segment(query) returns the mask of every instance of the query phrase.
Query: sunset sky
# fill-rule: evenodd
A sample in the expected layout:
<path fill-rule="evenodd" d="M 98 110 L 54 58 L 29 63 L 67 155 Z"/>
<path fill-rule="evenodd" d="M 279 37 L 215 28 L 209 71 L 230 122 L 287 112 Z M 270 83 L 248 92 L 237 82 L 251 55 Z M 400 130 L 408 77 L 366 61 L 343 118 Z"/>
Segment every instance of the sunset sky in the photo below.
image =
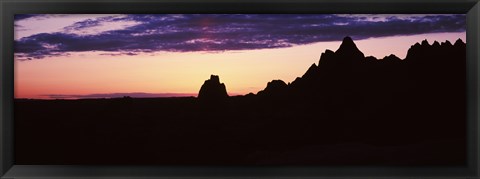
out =
<path fill-rule="evenodd" d="M 268 82 L 275 79 L 291 82 L 297 77 L 302 76 L 311 64 L 317 63 L 322 52 L 328 49 L 335 51 L 345 36 L 350 36 L 365 55 L 380 58 L 393 54 L 403 59 L 411 45 L 426 39 L 430 42 L 448 40 L 453 42 L 459 38 L 466 42 L 466 15 L 451 14 L 391 15 L 357 15 L 323 14 L 319 15 L 273 14 L 166 14 L 150 15 L 146 14 L 126 15 L 105 14 L 89 15 L 15 15 L 15 98 L 66 99 L 116 97 L 128 95 L 134 97 L 196 96 L 203 82 L 213 74 L 220 76 L 220 81 L 225 84 L 229 95 L 242 95 L 251 92 L 256 93 L 265 88 Z"/>

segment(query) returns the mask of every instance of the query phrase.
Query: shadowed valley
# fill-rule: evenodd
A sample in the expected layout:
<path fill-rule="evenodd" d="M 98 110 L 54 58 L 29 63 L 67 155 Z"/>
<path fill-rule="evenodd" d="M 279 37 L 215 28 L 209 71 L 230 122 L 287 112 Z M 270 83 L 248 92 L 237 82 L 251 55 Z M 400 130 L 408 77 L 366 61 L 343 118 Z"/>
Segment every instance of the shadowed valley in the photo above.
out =
<path fill-rule="evenodd" d="M 242 96 L 229 96 L 226 89 L 219 76 L 212 75 L 200 88 L 198 97 L 148 98 L 131 98 L 60 100 L 15 99 L 15 146 L 16 164 L 133 164 L 156 165 L 377 165 L 407 166 L 418 165 L 466 165 L 466 44 L 458 39 L 453 45 L 450 41 L 430 43 L 426 40 L 411 46 L 404 60 L 392 55 L 379 59 L 363 54 L 350 37 L 345 37 L 337 51 L 327 50 L 321 54 L 318 64 L 312 64 L 302 76 L 289 83 L 276 78 L 267 84 L 264 90 Z"/>

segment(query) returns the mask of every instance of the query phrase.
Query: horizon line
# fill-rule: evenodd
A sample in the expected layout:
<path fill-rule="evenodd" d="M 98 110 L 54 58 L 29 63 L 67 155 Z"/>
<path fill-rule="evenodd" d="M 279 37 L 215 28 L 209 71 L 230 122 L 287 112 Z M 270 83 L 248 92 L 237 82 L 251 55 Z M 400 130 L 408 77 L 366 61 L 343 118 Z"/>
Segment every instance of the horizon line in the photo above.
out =
<path fill-rule="evenodd" d="M 153 98 L 180 98 L 185 97 L 185 98 L 189 97 L 198 98 L 198 93 L 156 93 L 136 92 L 131 92 L 127 93 L 102 93 L 80 94 L 48 94 L 38 95 L 42 97 L 32 97 L 34 98 L 28 97 L 14 97 L 14 99 L 39 100 L 71 100 L 92 99 L 107 99 L 130 98 L 142 99 Z M 232 93 L 228 96 L 242 96 L 247 94 Z"/>

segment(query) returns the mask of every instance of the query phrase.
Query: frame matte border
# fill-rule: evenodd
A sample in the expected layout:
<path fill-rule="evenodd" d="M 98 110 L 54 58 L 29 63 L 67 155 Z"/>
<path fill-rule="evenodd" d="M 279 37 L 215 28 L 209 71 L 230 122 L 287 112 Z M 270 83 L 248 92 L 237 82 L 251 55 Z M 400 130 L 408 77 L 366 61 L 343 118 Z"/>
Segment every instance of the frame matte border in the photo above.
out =
<path fill-rule="evenodd" d="M 359 177 L 377 178 L 384 177 L 447 177 L 476 178 L 480 177 L 479 168 L 479 116 L 479 72 L 480 16 L 480 5 L 479 0 L 296 0 L 164 0 L 47 0 L 40 1 L 30 0 L 0 0 L 0 42 L 1 67 L 0 74 L 0 178 L 50 178 L 54 177 L 67 178 L 169 178 L 173 177 L 188 178 L 206 177 L 227 178 L 273 178 L 284 177 L 288 178 Z M 14 86 L 13 34 L 14 30 L 13 20 L 14 14 L 44 14 L 93 14 L 120 13 L 124 14 L 147 13 L 324 13 L 345 13 L 349 14 L 362 13 L 380 14 L 384 13 L 395 14 L 424 13 L 458 13 L 467 14 L 467 134 L 468 138 L 467 167 L 417 167 L 413 168 L 395 167 L 260 167 L 196 167 L 192 166 L 178 167 L 156 166 L 75 166 L 27 165 L 15 165 L 14 158 L 13 106 Z"/>

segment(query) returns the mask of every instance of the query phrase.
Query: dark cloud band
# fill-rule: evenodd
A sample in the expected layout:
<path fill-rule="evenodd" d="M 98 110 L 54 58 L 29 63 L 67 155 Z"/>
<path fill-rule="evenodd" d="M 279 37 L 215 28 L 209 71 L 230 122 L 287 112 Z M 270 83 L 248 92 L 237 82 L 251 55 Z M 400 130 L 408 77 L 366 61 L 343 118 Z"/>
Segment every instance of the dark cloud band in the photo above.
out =
<path fill-rule="evenodd" d="M 268 14 L 204 14 L 200 15 L 190 14 L 184 15 L 174 14 L 172 15 L 130 15 L 118 17 L 97 18 L 79 22 L 65 28 L 65 32 L 35 34 L 31 36 L 22 38 L 15 42 L 15 51 L 18 59 L 39 59 L 51 56 L 65 55 L 69 52 L 101 51 L 128 54 L 135 54 L 145 52 L 167 51 L 178 52 L 205 51 L 246 50 L 253 49 L 279 48 L 325 41 L 337 41 L 348 35 L 357 40 L 368 38 L 429 33 L 450 32 L 465 32 L 466 18 L 463 14 L 453 15 L 386 16 L 379 15 L 375 16 L 357 15 L 322 15 Z M 70 32 L 96 26 L 104 22 L 121 22 L 124 21 L 135 21 L 139 24 L 124 29 L 108 31 L 92 35 L 79 35 Z"/>

